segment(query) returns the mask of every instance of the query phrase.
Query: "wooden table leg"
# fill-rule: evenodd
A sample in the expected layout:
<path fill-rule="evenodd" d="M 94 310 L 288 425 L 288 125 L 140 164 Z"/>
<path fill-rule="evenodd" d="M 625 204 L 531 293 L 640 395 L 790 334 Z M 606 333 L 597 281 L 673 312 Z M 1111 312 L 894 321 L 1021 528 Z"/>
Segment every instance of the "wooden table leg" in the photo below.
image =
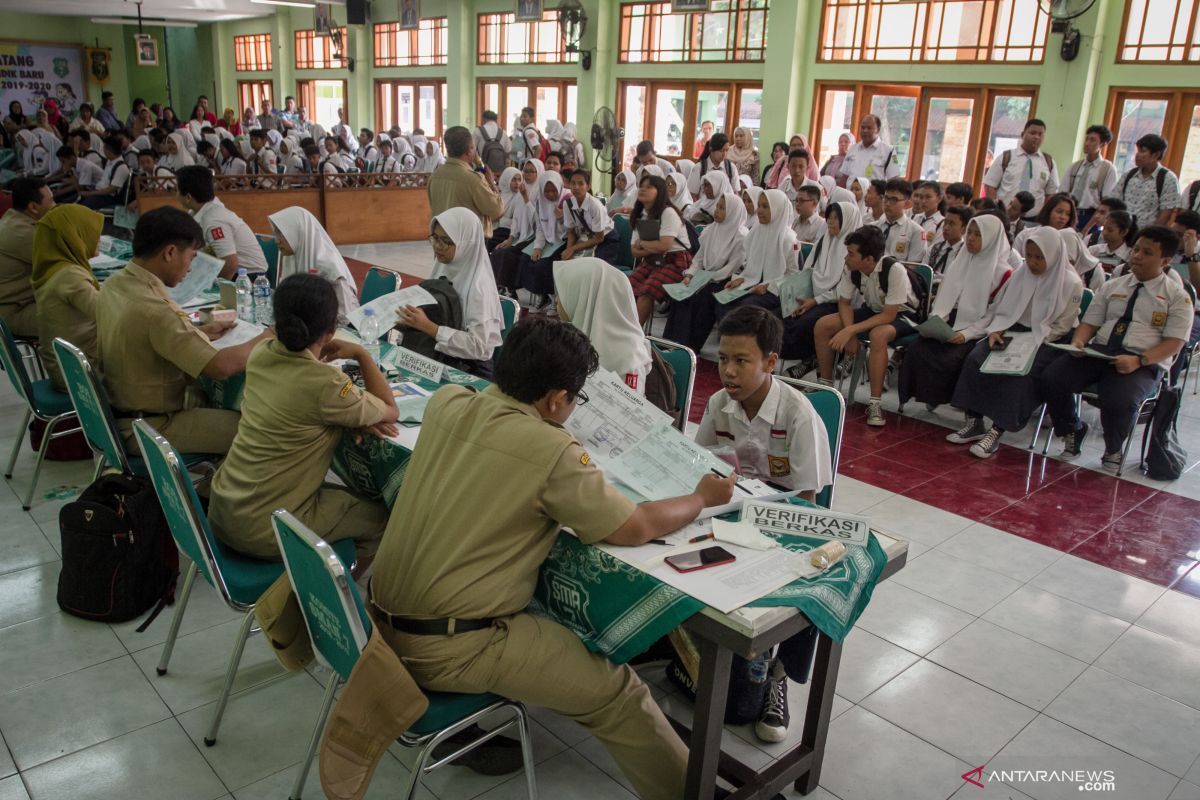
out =
<path fill-rule="evenodd" d="M 700 673 L 696 696 L 690 739 L 685 798 L 692 800 L 708 800 L 713 797 L 721 751 L 723 724 L 728 692 L 732 655 L 731 651 L 703 637 L 696 637 L 700 656 Z"/>
<path fill-rule="evenodd" d="M 801 742 L 812 751 L 811 770 L 796 780 L 794 787 L 800 793 L 806 795 L 816 789 L 820 780 L 823 758 L 828 732 L 842 648 L 841 643 L 836 643 L 822 632 L 819 636 Z"/>

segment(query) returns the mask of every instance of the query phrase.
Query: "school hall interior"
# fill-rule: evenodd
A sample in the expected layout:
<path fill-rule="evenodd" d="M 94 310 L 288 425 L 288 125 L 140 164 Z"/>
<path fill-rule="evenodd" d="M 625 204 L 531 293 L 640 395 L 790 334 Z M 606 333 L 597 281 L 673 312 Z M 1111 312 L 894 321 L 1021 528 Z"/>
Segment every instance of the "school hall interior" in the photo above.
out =
<path fill-rule="evenodd" d="M 446 275 L 464 299 L 487 283 L 498 344 L 470 357 L 437 353 L 401 368 L 396 335 L 383 341 L 383 386 L 402 410 L 398 435 L 346 423 L 325 481 L 370 496 L 390 517 L 380 553 L 405 507 L 394 502 L 420 461 L 420 427 L 403 427 L 402 386 L 493 385 L 512 331 L 544 319 L 585 325 L 605 372 L 649 402 L 656 368 L 668 377 L 662 429 L 769 482 L 792 425 L 745 417 L 730 340 L 764 341 L 725 325 L 751 318 L 783 342 L 756 380 L 796 394 L 817 424 L 829 474 L 806 507 L 858 516 L 874 532 L 832 566 L 763 587 L 704 586 L 732 599 L 723 611 L 639 561 L 560 533 L 528 607 L 640 681 L 682 740 L 681 797 L 893 800 L 1114 798 L 1200 800 L 1200 374 L 1200 315 L 1200 0 L 40 0 L 0 0 L 0 206 L 11 216 L 30 191 L 96 217 L 82 272 L 101 296 L 144 240 L 146 217 L 217 201 L 258 242 L 278 311 L 284 272 L 326 274 L 358 306 Z M 379 741 L 401 689 L 342 718 L 345 683 L 381 619 L 348 549 L 274 528 L 284 558 L 250 559 L 197 522 L 212 506 L 191 454 L 138 427 L 142 406 L 119 408 L 105 354 L 75 374 L 43 328 L 21 335 L 3 311 L 0 454 L 12 454 L 0 493 L 0 800 L 256 800 L 330 797 L 597 800 L 666 797 L 596 730 L 538 703 L 422 688 L 430 708 Z M 104 621 L 64 610 L 64 565 L 88 566 L 64 544 L 101 467 L 138 474 L 179 565 L 170 605 L 149 600 L 127 621 Z M 309 659 L 290 663 L 276 632 L 263 633 L 254 605 L 276 579 L 291 596 Z M 245 254 L 206 238 L 202 250 L 233 267 L 210 298 L 259 330 Z M 568 291 L 563 250 L 587 239 L 576 255 L 618 286 L 620 309 L 604 306 L 609 280 Z M 495 197 L 503 215 L 439 193 L 435 183 L 453 167 Z M 213 407 L 243 410 L 239 377 L 190 374 Z M 630 338 L 655 359 L 641 372 L 605 365 L 605 348 Z M 486 271 L 461 286 L 443 254 L 468 242 Z M 339 327 L 375 361 L 381 344 L 339 309 Z M 352 364 L 341 398 L 371 394 L 370 370 Z M 705 444 L 715 418 L 735 418 L 728 448 Z M 54 347 L 69 389 L 49 380 L 44 352 Z M 607 403 L 590 380 L 574 412 Z M 43 240 L 33 241 L 33 294 L 40 293 Z M 798 670 L 783 653 L 810 633 Z M 0 272 L 15 258 L 0 223 Z M 752 545 L 731 547 L 745 564 L 763 556 Z M 282 220 L 303 217 L 305 248 Z"/>

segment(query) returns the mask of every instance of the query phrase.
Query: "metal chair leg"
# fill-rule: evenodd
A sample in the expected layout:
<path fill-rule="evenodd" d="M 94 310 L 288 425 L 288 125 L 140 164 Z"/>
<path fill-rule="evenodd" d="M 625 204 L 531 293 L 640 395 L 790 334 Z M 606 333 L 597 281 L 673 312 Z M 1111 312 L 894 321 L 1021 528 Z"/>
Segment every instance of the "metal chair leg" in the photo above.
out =
<path fill-rule="evenodd" d="M 19 430 L 12 449 L 5 474 L 5 479 L 11 479 L 17 458 L 24 442 L 32 414 L 32 410 L 27 407 Z"/>
<path fill-rule="evenodd" d="M 30 484 L 22 504 L 25 511 L 30 510 L 32 497 L 35 491 L 45 455 L 52 437 L 53 431 L 56 425 L 63 417 L 59 416 L 49 420 L 43 432 L 42 440 L 36 457 L 34 469 Z"/>
<path fill-rule="evenodd" d="M 167 638 L 164 644 L 159 663 L 156 668 L 156 673 L 160 676 L 167 674 L 168 666 L 182 621 L 198 571 L 198 567 L 193 561 L 187 571 L 182 589 L 176 600 L 176 606 Z"/>
<path fill-rule="evenodd" d="M 531 737 L 529 730 L 527 713 L 524 707 L 520 705 L 514 705 L 513 709 L 517 717 L 519 737 L 521 745 L 524 771 L 526 775 L 527 791 L 529 800 L 537 800 L 537 793 Z"/>
<path fill-rule="evenodd" d="M 1037 422 L 1034 427 L 1032 438 L 1028 449 L 1035 450 L 1039 439 L 1046 412 L 1046 407 L 1043 403 L 1038 414 Z"/>
<path fill-rule="evenodd" d="M 206 746 L 215 746 L 217 734 L 236 676 L 244 648 L 254 621 L 254 613 L 252 609 L 246 613 L 231 655 L 224 682 L 208 735 L 204 739 Z"/>
<path fill-rule="evenodd" d="M 301 800 L 301 795 L 326 723 L 334 702 L 336 690 L 341 681 L 340 675 L 335 670 L 331 675 L 326 688 L 323 701 L 316 722 L 305 758 L 301 764 L 292 792 L 289 796 L 289 800 Z"/>

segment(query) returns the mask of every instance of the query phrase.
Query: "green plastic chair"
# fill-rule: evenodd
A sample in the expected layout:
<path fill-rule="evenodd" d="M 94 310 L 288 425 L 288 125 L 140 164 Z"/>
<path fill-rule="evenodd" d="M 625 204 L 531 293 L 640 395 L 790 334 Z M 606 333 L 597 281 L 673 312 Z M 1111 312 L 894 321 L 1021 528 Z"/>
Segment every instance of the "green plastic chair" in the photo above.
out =
<path fill-rule="evenodd" d="M 394 272 L 373 266 L 371 266 L 366 275 L 360 293 L 360 303 L 365 304 L 382 296 L 396 291 L 398 284 L 398 275 Z"/>
<path fill-rule="evenodd" d="M 619 241 L 615 264 L 620 269 L 627 274 L 633 270 L 635 262 L 631 247 L 633 230 L 629 218 L 623 215 L 617 215 L 612 218 L 619 237 Z"/>
<path fill-rule="evenodd" d="M 348 679 L 370 637 L 372 623 L 356 587 L 332 548 L 290 513 L 282 509 L 272 513 L 272 526 L 318 660 L 332 670 L 307 751 L 289 798 L 299 800 L 339 685 Z M 516 726 L 521 743 L 529 799 L 536 800 L 537 792 L 527 717 L 523 705 L 491 694 L 469 694 L 426 692 L 429 708 L 398 741 L 405 746 L 421 748 L 403 798 L 414 798 L 421 777 L 473 749 L 502 731 Z M 447 759 L 427 766 L 435 746 L 496 711 L 506 712 L 510 719 Z"/>
<path fill-rule="evenodd" d="M 269 282 L 273 288 L 277 286 L 277 277 L 279 253 L 278 243 L 272 235 L 255 234 L 258 243 L 263 252 L 267 265 L 267 275 Z"/>
<path fill-rule="evenodd" d="M 27 511 L 31 508 L 31 502 L 50 441 L 78 432 L 81 428 L 77 426 L 64 430 L 56 430 L 60 425 L 77 420 L 70 396 L 54 389 L 49 379 L 31 380 L 25 367 L 24 358 L 7 324 L 0 318 L 0 361 L 16 392 L 26 404 L 25 414 L 17 431 L 4 477 L 10 480 L 31 419 L 35 417 L 46 424 L 29 486 L 22 500 L 22 508 Z"/>
<path fill-rule="evenodd" d="M 831 467 L 834 481 L 817 493 L 815 502 L 825 508 L 832 508 L 834 497 L 835 485 L 840 459 L 840 450 L 845 418 L 845 401 L 841 394 L 833 387 L 782 376 L 775 376 L 779 381 L 799 389 L 811 403 L 821 419 L 828 436 L 831 460 Z"/>
<path fill-rule="evenodd" d="M 520 315 L 520 304 L 515 298 L 500 296 L 500 302 L 502 313 L 502 330 L 501 335 L 503 343 L 515 325 Z"/>
<path fill-rule="evenodd" d="M 696 355 L 690 348 L 672 341 L 652 336 L 645 337 L 673 368 L 677 396 L 674 426 L 682 432 L 685 430 L 691 408 L 696 370 Z"/>
<path fill-rule="evenodd" d="M 210 728 L 204 739 L 206 746 L 215 746 L 218 731 L 254 618 L 254 608 L 258 599 L 284 572 L 284 564 L 242 556 L 214 536 L 183 460 L 171 444 L 141 418 L 133 422 L 135 437 L 173 537 L 179 548 L 190 560 L 182 591 L 178 597 L 170 628 L 156 672 L 160 676 L 165 675 L 197 573 L 216 589 L 229 608 L 244 615 L 227 669 Z M 340 557 L 352 562 L 354 550 L 353 540 L 344 540 L 335 547 Z"/>

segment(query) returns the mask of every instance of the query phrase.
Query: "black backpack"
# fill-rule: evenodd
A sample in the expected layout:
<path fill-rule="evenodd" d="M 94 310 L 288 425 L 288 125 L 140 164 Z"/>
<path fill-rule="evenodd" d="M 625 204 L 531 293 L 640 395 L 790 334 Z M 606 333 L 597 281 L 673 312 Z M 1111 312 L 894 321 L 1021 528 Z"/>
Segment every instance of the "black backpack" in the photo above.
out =
<path fill-rule="evenodd" d="M 906 269 L 910 283 L 917 301 L 917 309 L 910 315 L 918 324 L 926 320 L 930 287 L 926 284 L 925 277 L 908 265 L 889 256 L 885 256 L 879 267 L 880 271 L 879 277 L 881 290 L 885 295 L 888 291 L 889 275 L 893 264 L 899 263 Z M 851 271 L 851 279 L 854 287 L 861 292 L 862 272 Z"/>
<path fill-rule="evenodd" d="M 674 417 L 678 417 L 679 413 L 676 408 L 678 399 L 674 368 L 654 345 L 651 345 L 651 368 L 646 378 L 645 395 L 646 399 L 658 408 Z M 686 415 L 689 410 L 685 409 L 681 412 Z"/>
<path fill-rule="evenodd" d="M 1165 167 L 1160 166 L 1156 173 L 1156 193 L 1159 200 L 1161 201 L 1163 191 L 1168 171 Z M 1128 186 L 1133 177 L 1139 172 L 1139 168 L 1135 167 L 1127 172 L 1122 182 L 1121 193 L 1122 200 L 1127 192 Z"/>
<path fill-rule="evenodd" d="M 436 305 L 421 306 L 430 321 L 438 325 L 459 329 L 463 328 L 463 315 L 461 299 L 450 280 L 445 277 L 426 279 L 420 283 L 420 287 L 428 291 L 436 301 Z M 436 339 L 420 331 L 410 328 L 402 328 L 402 346 L 407 349 L 457 368 L 461 368 L 462 361 L 435 350 Z"/>
<path fill-rule="evenodd" d="M 57 603 L 63 611 L 82 618 L 106 622 L 121 622 L 133 619 L 152 607 L 154 611 L 137 630 L 144 631 L 166 604 L 173 602 L 178 570 L 178 550 L 170 532 L 151 481 L 147 478 L 122 475 L 104 475 L 86 488 L 77 500 L 64 506 L 59 515 L 63 566 L 58 580 Z"/>
<path fill-rule="evenodd" d="M 504 169 L 508 160 L 508 155 L 500 141 L 502 134 L 497 124 L 497 135 L 493 138 L 488 136 L 485 127 L 482 125 L 477 128 L 484 141 L 482 151 L 479 155 L 482 163 L 498 176 Z"/>
<path fill-rule="evenodd" d="M 1149 427 L 1149 439 L 1145 462 L 1145 466 L 1148 477 L 1158 480 L 1174 480 L 1179 478 L 1187 467 L 1188 461 L 1186 451 L 1180 446 L 1176 432 L 1177 418 L 1181 400 L 1181 389 L 1177 386 L 1164 386 L 1155 404 Z"/>

